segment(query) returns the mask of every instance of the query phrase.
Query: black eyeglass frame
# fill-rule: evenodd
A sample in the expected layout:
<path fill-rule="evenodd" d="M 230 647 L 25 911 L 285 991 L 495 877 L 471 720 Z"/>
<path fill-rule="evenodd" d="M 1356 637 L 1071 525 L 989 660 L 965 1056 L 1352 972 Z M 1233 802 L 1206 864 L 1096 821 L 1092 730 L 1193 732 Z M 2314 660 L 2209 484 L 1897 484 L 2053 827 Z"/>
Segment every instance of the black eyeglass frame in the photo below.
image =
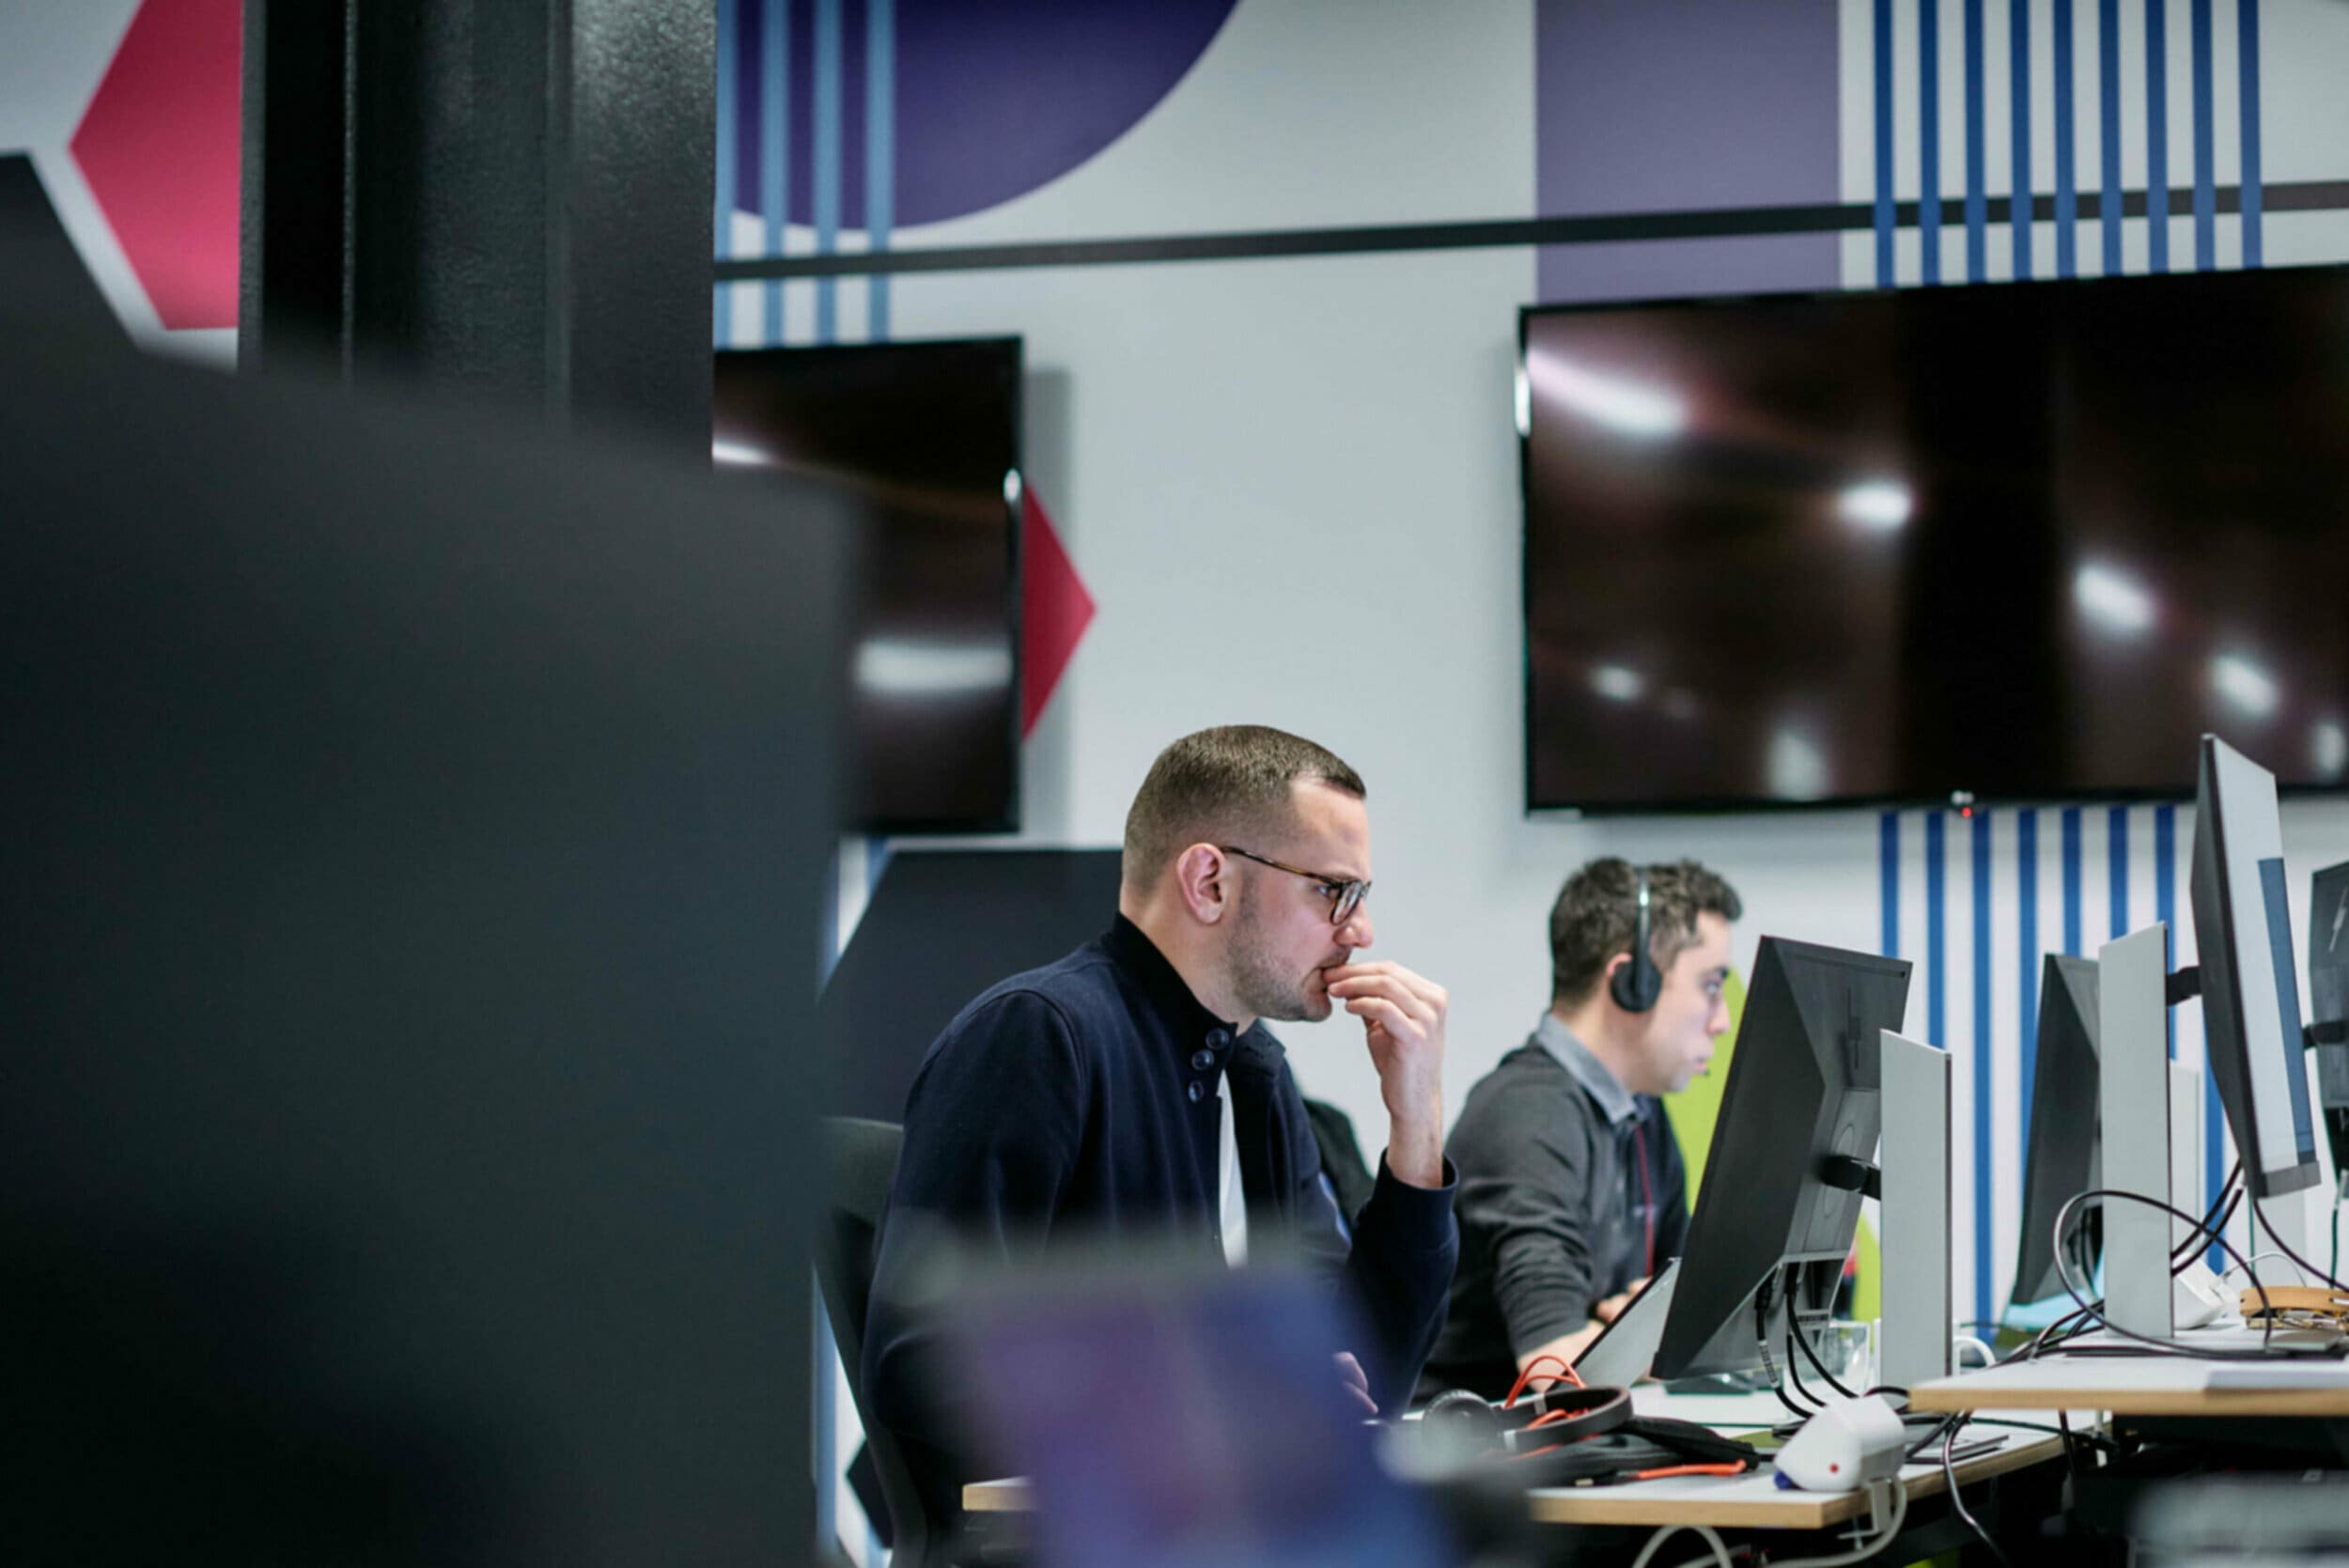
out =
<path fill-rule="evenodd" d="M 1236 846 L 1221 845 L 1219 850 L 1319 883 L 1332 898 L 1331 923 L 1333 926 L 1344 926 L 1366 898 L 1373 885 L 1370 881 L 1349 879 L 1312 871 L 1274 860 Z"/>

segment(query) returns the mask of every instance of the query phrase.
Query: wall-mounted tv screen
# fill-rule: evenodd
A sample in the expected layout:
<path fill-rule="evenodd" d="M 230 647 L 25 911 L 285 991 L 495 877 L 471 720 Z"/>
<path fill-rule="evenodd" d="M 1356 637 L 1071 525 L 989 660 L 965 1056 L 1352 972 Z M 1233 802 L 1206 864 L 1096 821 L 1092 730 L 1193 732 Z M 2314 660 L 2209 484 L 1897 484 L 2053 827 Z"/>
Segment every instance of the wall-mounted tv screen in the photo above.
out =
<path fill-rule="evenodd" d="M 754 484 L 760 473 L 785 473 L 841 489 L 864 505 L 857 602 L 851 607 L 845 820 L 857 831 L 889 833 L 1011 831 L 1019 827 L 1021 341 L 1006 338 L 725 351 L 715 356 L 713 459 Z"/>
<path fill-rule="evenodd" d="M 2272 763 L 2286 787 L 2341 787 L 2349 771 L 2349 268 L 2307 269 L 1527 310 L 1519 318 L 1529 807 L 1675 810 L 1831 802 L 2190 796 L 2199 735 L 2214 732 Z"/>

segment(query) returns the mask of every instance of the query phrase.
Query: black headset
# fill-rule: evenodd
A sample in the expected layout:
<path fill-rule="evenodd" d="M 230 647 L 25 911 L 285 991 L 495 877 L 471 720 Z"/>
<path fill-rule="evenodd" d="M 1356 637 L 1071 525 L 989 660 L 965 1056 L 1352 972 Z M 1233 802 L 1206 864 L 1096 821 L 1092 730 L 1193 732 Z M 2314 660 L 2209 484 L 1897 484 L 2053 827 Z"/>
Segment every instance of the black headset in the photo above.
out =
<path fill-rule="evenodd" d="M 1650 946 L 1651 931 L 1651 891 L 1647 868 L 1640 867 L 1637 872 L 1636 927 L 1629 963 L 1614 971 L 1610 983 L 1610 996 L 1626 1012 L 1642 1013 L 1655 1007 L 1662 987 L 1662 977 L 1654 963 Z"/>

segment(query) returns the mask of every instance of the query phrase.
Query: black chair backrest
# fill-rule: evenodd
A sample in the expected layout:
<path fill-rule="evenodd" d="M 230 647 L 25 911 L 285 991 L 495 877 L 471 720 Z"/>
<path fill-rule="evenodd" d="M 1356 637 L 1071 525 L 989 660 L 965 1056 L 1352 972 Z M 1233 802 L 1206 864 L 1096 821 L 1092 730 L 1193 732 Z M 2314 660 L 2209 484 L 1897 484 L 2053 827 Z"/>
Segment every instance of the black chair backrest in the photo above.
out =
<path fill-rule="evenodd" d="M 816 1262 L 821 1291 L 891 1520 L 893 1562 L 919 1568 L 928 1560 L 932 1543 L 939 1533 L 924 1514 L 914 1483 L 894 1436 L 874 1421 L 861 1382 L 862 1342 L 880 1227 L 902 1138 L 902 1128 L 895 1124 L 849 1118 L 826 1118 L 822 1127 L 830 1171 L 829 1203 L 817 1240 Z"/>

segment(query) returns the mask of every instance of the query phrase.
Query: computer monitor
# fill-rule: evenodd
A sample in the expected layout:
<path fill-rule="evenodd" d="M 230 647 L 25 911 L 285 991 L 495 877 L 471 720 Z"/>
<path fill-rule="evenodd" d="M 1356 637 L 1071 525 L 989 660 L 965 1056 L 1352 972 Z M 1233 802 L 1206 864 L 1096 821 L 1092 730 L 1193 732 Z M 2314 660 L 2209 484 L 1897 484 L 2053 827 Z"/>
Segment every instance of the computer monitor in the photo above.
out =
<path fill-rule="evenodd" d="M 2247 1188 L 2254 1199 L 2272 1198 L 2317 1185 L 2322 1179 L 2303 1057 L 2305 1048 L 2293 955 L 2275 776 L 2213 735 L 2201 738 L 2190 897 L 2198 941 L 2209 1068 L 2241 1158 Z"/>
<path fill-rule="evenodd" d="M 851 641 L 845 702 L 843 816 L 855 831 L 899 836 L 1018 830 L 1022 716 L 1020 550 L 1026 502 L 1021 469 L 1022 343 L 1011 337 L 726 350 L 714 356 L 711 455 L 721 470 L 755 494 L 772 493 L 776 524 L 792 523 L 791 491 L 771 489 L 778 477 L 819 485 L 859 502 L 858 571 L 839 600 Z"/>
<path fill-rule="evenodd" d="M 2336 1173 L 2349 1170 L 2349 862 L 2318 871 L 2312 877 L 2309 941 L 2309 974 L 2312 1016 L 2309 1024 L 2317 1040 L 2319 1110 L 2330 1143 Z"/>
<path fill-rule="evenodd" d="M 2061 1295 L 2064 1285 L 2053 1248 L 2053 1229 L 2061 1209 L 2075 1197 L 2101 1186 L 2099 1030 L 2099 971 L 2094 959 L 2053 954 L 2046 955 L 2042 980 L 2017 1261 L 2011 1300 L 2019 1307 Z M 2100 1249 L 2100 1211 L 2091 1206 L 2081 1218 L 2077 1244 L 2092 1257 Z"/>
<path fill-rule="evenodd" d="M 1787 1311 L 1808 1325 L 1825 1322 L 1852 1244 L 1861 1199 L 1857 1177 L 1877 1150 L 1881 1107 L 1880 1034 L 1902 1024 L 1911 967 L 1908 962 L 1766 937 L 1763 940 L 1654 1371 L 1663 1379 L 1751 1370 L 1782 1357 Z M 1790 1266 L 1797 1274 L 1791 1294 L 1776 1284 Z"/>

